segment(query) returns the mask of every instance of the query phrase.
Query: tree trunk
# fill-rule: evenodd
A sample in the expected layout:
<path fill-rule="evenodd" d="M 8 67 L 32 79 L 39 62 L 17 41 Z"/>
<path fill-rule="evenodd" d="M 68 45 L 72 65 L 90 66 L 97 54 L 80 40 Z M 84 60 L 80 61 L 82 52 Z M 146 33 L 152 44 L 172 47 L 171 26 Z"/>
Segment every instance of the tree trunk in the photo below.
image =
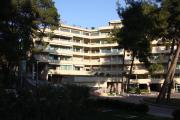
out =
<path fill-rule="evenodd" d="M 177 46 L 177 48 L 175 54 L 173 58 L 173 61 L 172 61 L 166 76 L 166 79 L 165 79 L 162 87 L 158 96 L 156 100 L 156 102 L 159 102 L 165 99 L 165 97 L 163 96 L 165 96 L 167 91 L 167 87 L 170 82 L 170 78 L 174 70 L 175 68 L 176 70 L 176 65 L 179 57 L 180 49 L 180 41 L 178 41 Z"/>
<path fill-rule="evenodd" d="M 171 45 L 170 57 L 169 58 L 168 62 L 168 66 L 167 70 L 169 70 L 173 57 L 174 52 L 175 40 L 174 38 L 173 41 Z"/>
<path fill-rule="evenodd" d="M 170 100 L 171 91 L 172 87 L 173 78 L 174 76 L 175 70 L 174 68 L 173 73 L 170 78 L 170 82 L 167 88 L 167 100 Z M 169 58 L 168 65 L 168 69 L 166 70 L 169 70 L 173 57 L 174 53 L 175 39 L 173 39 L 173 41 L 171 45 L 170 57 Z"/>
<path fill-rule="evenodd" d="M 167 100 L 170 101 L 171 95 L 171 91 L 173 86 L 174 80 L 173 81 L 174 77 L 174 76 L 176 68 L 175 68 L 170 78 L 170 82 L 167 89 Z"/>
<path fill-rule="evenodd" d="M 124 75 L 124 66 L 125 62 L 124 64 L 125 58 L 125 50 L 124 48 L 123 55 L 122 68 L 121 72 L 122 70 L 122 80 L 121 93 L 123 96 L 124 92 L 124 79 L 123 81 L 124 77 L 123 79 Z"/>
<path fill-rule="evenodd" d="M 132 60 L 130 68 L 130 71 L 128 76 L 127 85 L 127 94 L 129 91 L 130 80 L 131 74 L 132 76 L 132 71 L 134 63 L 134 60 L 135 56 L 133 52 L 132 54 Z"/>

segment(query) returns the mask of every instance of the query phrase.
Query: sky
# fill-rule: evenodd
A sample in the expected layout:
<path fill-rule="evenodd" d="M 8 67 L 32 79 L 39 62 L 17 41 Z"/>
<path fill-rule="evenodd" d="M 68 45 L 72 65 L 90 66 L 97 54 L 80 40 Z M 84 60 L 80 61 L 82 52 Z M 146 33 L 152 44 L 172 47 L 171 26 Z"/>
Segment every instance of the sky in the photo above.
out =
<path fill-rule="evenodd" d="M 116 11 L 116 0 L 53 0 L 55 3 L 56 8 L 57 8 L 60 15 L 61 22 L 65 23 L 64 24 L 80 26 L 84 28 L 98 27 L 102 26 L 107 25 L 110 20 L 115 20 L 119 19 L 119 18 Z"/>

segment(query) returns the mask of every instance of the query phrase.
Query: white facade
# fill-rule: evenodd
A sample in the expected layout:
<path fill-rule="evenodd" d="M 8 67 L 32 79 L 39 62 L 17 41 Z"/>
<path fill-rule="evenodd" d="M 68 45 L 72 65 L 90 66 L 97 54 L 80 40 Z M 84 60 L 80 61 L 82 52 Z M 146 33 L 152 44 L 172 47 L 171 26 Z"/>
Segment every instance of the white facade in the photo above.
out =
<path fill-rule="evenodd" d="M 97 29 L 85 29 L 78 27 L 63 25 L 57 30 L 53 31 L 54 36 L 50 39 L 49 37 L 44 37 L 43 40 L 48 44 L 46 48 L 39 54 L 35 56 L 37 60 L 48 63 L 49 70 L 48 71 L 48 80 L 54 82 L 67 82 L 90 86 L 91 87 L 98 87 L 103 88 L 103 91 L 107 93 L 109 84 L 113 85 L 115 89 L 120 89 L 122 81 L 124 83 L 126 79 L 122 80 L 122 71 L 123 49 L 119 49 L 117 42 L 110 42 L 109 35 L 115 27 L 121 27 L 121 23 L 118 19 L 114 21 L 110 21 L 108 26 L 100 27 Z M 161 85 L 163 82 L 163 77 L 164 73 L 159 74 L 150 76 L 148 71 L 143 64 L 137 59 L 135 59 L 135 64 L 133 70 L 134 78 L 132 78 L 130 82 L 134 84 L 143 84 L 150 85 L 157 84 Z M 153 54 L 152 62 L 159 63 L 163 63 L 164 67 L 167 67 L 169 48 L 160 44 L 158 46 L 158 41 L 152 41 L 152 56 Z M 131 53 L 126 50 L 125 59 L 125 65 L 124 70 L 128 73 L 130 67 L 131 59 Z M 175 84 L 180 84 L 179 72 L 175 76 Z M 39 45 L 36 45 L 37 48 L 43 48 Z M 47 33 L 51 32 L 50 30 L 46 30 Z"/>

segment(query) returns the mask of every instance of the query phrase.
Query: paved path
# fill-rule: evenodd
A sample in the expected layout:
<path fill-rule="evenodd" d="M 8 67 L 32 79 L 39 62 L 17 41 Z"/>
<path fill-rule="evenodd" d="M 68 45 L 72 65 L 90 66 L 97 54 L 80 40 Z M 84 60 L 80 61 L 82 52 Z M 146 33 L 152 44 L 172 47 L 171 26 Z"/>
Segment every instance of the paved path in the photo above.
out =
<path fill-rule="evenodd" d="M 175 109 L 167 107 L 163 106 L 149 105 L 151 104 L 147 105 L 149 106 L 149 110 L 148 114 L 156 116 L 165 117 L 172 118 L 172 116 L 173 118 L 172 113 L 174 110 Z M 118 99 L 124 101 L 135 103 L 143 103 L 143 99 L 145 98 L 152 97 L 158 97 L 155 95 L 144 95 L 146 96 L 141 95 L 137 95 L 129 94 L 131 95 L 121 96 L 111 97 L 109 98 Z M 180 100 L 180 94 L 176 94 L 176 95 L 173 95 L 173 97 L 175 96 L 175 98 L 179 98 Z"/>
<path fill-rule="evenodd" d="M 164 117 L 173 118 L 172 113 L 174 110 L 175 109 L 166 108 L 162 107 L 164 108 L 160 107 L 149 105 L 149 110 L 148 114 L 156 116 Z"/>
<path fill-rule="evenodd" d="M 173 118 L 172 113 L 174 110 L 174 109 L 163 107 L 153 105 L 149 105 L 148 104 L 149 108 L 148 114 L 156 116 L 164 117 Z M 124 98 L 123 96 L 121 100 L 135 103 L 143 103 L 143 99 L 145 98 L 152 97 L 156 97 L 154 96 L 125 96 Z"/>

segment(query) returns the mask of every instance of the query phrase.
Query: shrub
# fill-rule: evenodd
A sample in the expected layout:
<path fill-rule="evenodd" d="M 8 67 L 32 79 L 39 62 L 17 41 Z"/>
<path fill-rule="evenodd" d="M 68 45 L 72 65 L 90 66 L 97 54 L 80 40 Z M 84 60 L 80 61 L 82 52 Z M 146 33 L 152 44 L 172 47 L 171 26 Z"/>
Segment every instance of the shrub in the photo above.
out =
<path fill-rule="evenodd" d="M 130 103 L 118 100 L 106 99 L 90 99 L 88 102 L 90 107 L 93 106 L 93 108 L 103 108 L 118 109 L 122 109 L 128 111 L 134 111 L 142 113 L 147 113 L 149 109 L 148 105 L 144 104 L 140 104 Z"/>
<path fill-rule="evenodd" d="M 135 93 L 137 94 L 141 94 L 141 90 L 138 88 L 136 88 Z"/>
<path fill-rule="evenodd" d="M 143 112 L 147 112 L 148 110 L 148 106 L 143 104 L 140 104 L 130 103 L 118 100 L 106 99 L 98 99 L 94 100 L 90 100 L 89 102 L 91 105 L 92 106 L 98 108 L 103 108 L 105 107 L 113 109 L 121 109 L 129 111 L 129 110 L 131 111 L 135 110 L 133 111 Z"/>
<path fill-rule="evenodd" d="M 59 88 L 55 88 L 51 86 L 43 86 L 37 89 L 31 91 L 27 90 L 25 90 L 17 91 L 17 93 L 7 92 L 4 90 L 0 91 L 0 119 L 5 120 L 41 120 L 39 119 L 48 120 L 59 120 L 60 117 L 61 119 L 62 120 L 72 120 L 77 119 L 79 120 L 81 116 L 78 115 L 82 114 L 81 115 L 89 112 L 89 110 L 87 106 L 86 107 L 86 102 L 89 96 L 89 88 L 83 86 L 65 85 L 64 86 Z"/>
<path fill-rule="evenodd" d="M 136 88 L 134 87 L 130 87 L 128 90 L 129 93 L 136 93 Z"/>
<path fill-rule="evenodd" d="M 173 116 L 173 120 L 179 120 L 180 118 L 180 109 L 175 110 L 172 114 Z"/>
<path fill-rule="evenodd" d="M 140 89 L 140 92 L 143 93 L 148 93 L 150 91 L 147 89 Z"/>

